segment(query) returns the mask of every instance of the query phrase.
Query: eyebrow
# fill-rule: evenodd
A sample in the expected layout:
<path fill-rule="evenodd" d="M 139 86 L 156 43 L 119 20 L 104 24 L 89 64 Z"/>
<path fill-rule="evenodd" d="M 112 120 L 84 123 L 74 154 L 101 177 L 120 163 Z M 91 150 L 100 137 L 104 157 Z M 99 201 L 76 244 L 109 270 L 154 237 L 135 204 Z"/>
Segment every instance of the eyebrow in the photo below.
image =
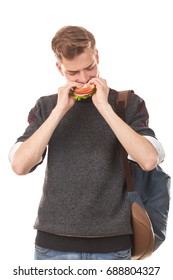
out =
<path fill-rule="evenodd" d="M 79 72 L 81 70 L 75 70 L 77 71 L 73 70 L 75 71 L 71 70 L 66 70 L 65 72 L 70 74 L 73 73 L 74 74 Z M 83 69 L 84 70 L 86 70 L 92 67 L 94 67 L 95 63 L 96 62 L 91 63 L 90 65 Z"/>

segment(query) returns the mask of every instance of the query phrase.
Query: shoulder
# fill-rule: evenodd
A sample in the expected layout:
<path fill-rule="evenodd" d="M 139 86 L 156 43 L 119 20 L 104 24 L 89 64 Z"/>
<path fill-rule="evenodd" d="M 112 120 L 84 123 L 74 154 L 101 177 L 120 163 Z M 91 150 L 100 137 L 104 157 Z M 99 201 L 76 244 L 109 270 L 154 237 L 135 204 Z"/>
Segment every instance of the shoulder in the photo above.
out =
<path fill-rule="evenodd" d="M 127 123 L 131 123 L 133 121 L 137 118 L 141 118 L 148 119 L 149 116 L 148 113 L 144 99 L 143 99 L 132 90 L 125 90 L 119 91 L 112 89 L 110 89 L 110 97 L 112 105 L 114 105 L 115 110 L 117 109 L 117 105 L 118 97 L 119 96 L 123 97 L 123 95 L 126 95 L 126 104 L 125 115 L 126 121 Z M 124 100 L 124 98 L 120 98 L 123 100 Z"/>
<path fill-rule="evenodd" d="M 39 119 L 41 120 L 45 120 L 49 115 L 53 109 L 56 105 L 57 99 L 57 94 L 53 94 L 51 95 L 43 96 L 38 99 L 35 104 L 32 108 L 29 113 L 28 119 L 29 123 L 32 122 L 34 122 Z"/>
<path fill-rule="evenodd" d="M 137 107 L 141 105 L 145 105 L 145 101 L 138 95 L 133 91 L 135 90 L 124 90 L 118 91 L 114 89 L 110 89 L 110 98 L 114 103 L 115 101 L 115 107 L 118 101 L 119 96 L 120 98 L 120 100 L 124 100 L 124 97 L 126 100 L 126 104 L 127 102 L 126 107 L 127 110 L 129 106 L 130 107 L 132 111 L 132 109 Z"/>
<path fill-rule="evenodd" d="M 37 101 L 36 104 L 38 104 L 42 106 L 55 106 L 57 101 L 57 94 L 51 94 L 53 95 L 48 95 L 40 97 Z"/>
<path fill-rule="evenodd" d="M 124 95 L 122 94 L 127 93 L 128 97 L 128 100 L 134 100 L 140 102 L 144 101 L 143 100 L 140 96 L 135 93 L 134 90 L 130 89 L 126 90 L 117 90 L 110 88 L 110 96 L 114 96 L 117 100 L 118 95 Z"/>
<path fill-rule="evenodd" d="M 45 111 L 49 111 L 53 109 L 55 106 L 57 102 L 57 94 L 53 94 L 51 95 L 43 96 L 39 98 L 36 102 L 35 107 L 38 108 L 39 108 L 39 110 Z"/>

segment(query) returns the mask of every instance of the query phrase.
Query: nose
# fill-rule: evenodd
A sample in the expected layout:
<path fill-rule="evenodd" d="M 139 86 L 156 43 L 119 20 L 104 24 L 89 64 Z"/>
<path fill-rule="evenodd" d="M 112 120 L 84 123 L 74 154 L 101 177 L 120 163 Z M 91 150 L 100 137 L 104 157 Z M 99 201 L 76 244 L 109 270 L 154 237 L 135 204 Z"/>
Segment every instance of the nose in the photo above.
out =
<path fill-rule="evenodd" d="M 81 71 L 79 74 L 79 78 L 78 79 L 80 83 L 85 84 L 89 81 L 90 78 L 87 72 L 86 74 L 86 71 Z"/>

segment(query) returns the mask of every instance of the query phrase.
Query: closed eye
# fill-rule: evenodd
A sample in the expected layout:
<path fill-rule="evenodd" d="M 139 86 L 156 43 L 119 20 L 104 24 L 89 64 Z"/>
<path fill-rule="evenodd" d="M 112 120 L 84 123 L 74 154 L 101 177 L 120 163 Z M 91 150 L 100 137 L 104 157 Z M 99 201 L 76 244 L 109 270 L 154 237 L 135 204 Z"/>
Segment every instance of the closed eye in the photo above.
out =
<path fill-rule="evenodd" d="M 68 72 L 68 74 L 72 76 L 77 74 L 79 72 L 77 71 L 75 72 Z"/>
<path fill-rule="evenodd" d="M 83 70 L 85 70 L 89 71 L 93 70 L 96 64 L 94 63 L 90 65 Z M 66 73 L 72 76 L 77 74 L 81 71 L 73 71 L 67 70 Z"/>
<path fill-rule="evenodd" d="M 95 63 L 90 66 L 85 69 L 87 70 L 91 70 L 95 67 Z"/>

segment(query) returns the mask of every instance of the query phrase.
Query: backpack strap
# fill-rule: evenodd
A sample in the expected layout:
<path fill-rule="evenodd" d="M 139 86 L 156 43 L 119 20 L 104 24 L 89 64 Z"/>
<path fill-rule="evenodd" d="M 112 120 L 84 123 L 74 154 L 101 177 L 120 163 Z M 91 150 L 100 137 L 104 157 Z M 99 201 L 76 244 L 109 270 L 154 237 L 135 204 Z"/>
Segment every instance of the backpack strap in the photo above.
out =
<path fill-rule="evenodd" d="M 125 122 L 125 111 L 127 104 L 129 91 L 127 90 L 125 91 L 123 91 L 117 92 L 117 96 L 115 100 L 115 104 L 116 102 L 115 106 L 117 115 L 123 119 Z"/>
<path fill-rule="evenodd" d="M 127 105 L 128 99 L 128 97 L 129 91 L 120 91 L 122 92 L 118 92 L 117 98 L 115 100 L 116 104 L 115 105 L 117 115 L 125 121 L 125 110 Z M 133 180 L 130 166 L 128 161 L 127 154 L 127 153 L 123 146 L 121 145 L 122 156 L 123 158 L 123 163 L 125 172 L 125 176 L 128 190 L 128 192 L 132 192 L 134 189 L 133 184 Z"/>

